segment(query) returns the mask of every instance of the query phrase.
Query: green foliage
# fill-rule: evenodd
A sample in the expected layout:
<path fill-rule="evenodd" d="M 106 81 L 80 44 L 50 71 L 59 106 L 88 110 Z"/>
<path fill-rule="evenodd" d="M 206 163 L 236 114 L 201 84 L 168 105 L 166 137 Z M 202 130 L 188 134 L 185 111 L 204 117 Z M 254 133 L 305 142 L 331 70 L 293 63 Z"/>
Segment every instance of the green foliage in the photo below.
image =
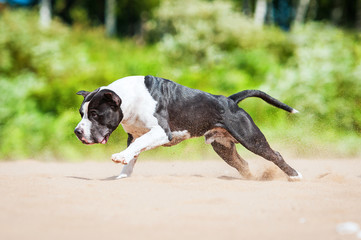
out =
<path fill-rule="evenodd" d="M 87 150 L 88 154 L 95 154 L 103 152 L 97 148 L 91 149 L 81 145 L 74 136 L 73 130 L 79 120 L 78 108 L 82 99 L 74 93 L 80 90 L 92 90 L 109 83 L 122 76 L 140 74 L 158 74 L 162 65 L 159 58 L 153 60 L 154 51 L 152 47 L 145 48 L 137 45 L 130 41 L 121 42 L 104 38 L 103 29 L 81 30 L 72 30 L 57 22 L 53 22 L 52 28 L 46 31 L 38 27 L 38 18 L 32 12 L 20 11 L 12 11 L 3 13 L 0 19 L 0 89 L 1 93 L 0 120 L 0 158 L 39 157 L 75 157 Z M 124 134 L 115 138 L 124 138 Z M 108 148 L 113 148 L 111 143 Z"/>
<path fill-rule="evenodd" d="M 270 76 L 264 85 L 265 89 L 276 89 L 281 94 L 288 97 L 288 102 L 299 107 L 302 111 L 313 115 L 312 123 L 324 123 L 335 129 L 352 132 L 360 134 L 361 130 L 361 114 L 360 110 L 361 104 L 361 54 L 360 56 L 361 48 L 359 44 L 360 36 L 346 33 L 340 30 L 328 27 L 322 24 L 309 24 L 295 30 L 292 35 L 297 45 L 296 52 L 291 62 L 284 67 L 281 73 L 277 78 Z"/>
<path fill-rule="evenodd" d="M 39 28 L 37 15 L 30 11 L 4 11 L 0 17 L 0 158 L 12 159 L 33 157 L 42 158 L 77 159 L 81 157 L 106 158 L 113 153 L 124 149 L 126 136 L 122 130 L 115 131 L 107 145 L 84 146 L 73 135 L 73 130 L 80 119 L 78 111 L 82 98 L 74 93 L 80 90 L 92 90 L 125 76 L 150 74 L 171 79 L 187 86 L 218 94 L 230 95 L 241 90 L 255 88 L 263 90 L 301 111 L 299 116 L 291 116 L 256 99 L 249 99 L 239 105 L 247 110 L 267 136 L 273 137 L 271 141 L 295 148 L 297 153 L 306 154 L 312 146 L 332 146 L 332 153 L 359 155 L 361 119 L 360 109 L 361 97 L 360 81 L 361 65 L 360 36 L 323 25 L 309 24 L 287 35 L 272 28 L 257 29 L 226 2 L 206 2 L 193 0 L 191 9 L 177 1 L 165 1 L 154 14 L 155 18 L 147 23 L 146 40 L 151 41 L 144 45 L 137 44 L 133 39 L 106 39 L 102 28 L 68 27 L 56 21 L 46 30 Z M 207 153 L 209 148 L 201 148 L 203 139 L 186 142 L 170 149 L 151 151 L 159 156 L 176 155 L 181 152 L 189 158 Z"/>
<path fill-rule="evenodd" d="M 240 14 L 239 10 L 234 9 L 232 3 L 227 1 L 177 0 L 163 1 L 159 8 L 155 12 L 155 18 L 148 22 L 146 28 L 149 41 L 160 41 L 160 49 L 169 56 L 175 59 L 189 60 L 193 62 L 202 63 L 212 63 L 217 62 L 225 58 L 227 53 L 239 49 L 245 50 L 264 49 L 268 49 L 270 54 L 274 55 L 278 59 L 286 60 L 292 53 L 293 47 L 292 42 L 288 41 L 286 36 L 277 29 L 269 28 L 263 29 L 255 26 L 251 20 Z"/>

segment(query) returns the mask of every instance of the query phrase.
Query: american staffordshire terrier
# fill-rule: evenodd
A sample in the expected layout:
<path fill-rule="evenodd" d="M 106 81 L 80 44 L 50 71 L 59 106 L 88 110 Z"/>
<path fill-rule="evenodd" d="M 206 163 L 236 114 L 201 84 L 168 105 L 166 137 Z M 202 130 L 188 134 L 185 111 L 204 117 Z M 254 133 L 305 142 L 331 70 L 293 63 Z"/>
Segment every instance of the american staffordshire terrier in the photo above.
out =
<path fill-rule="evenodd" d="M 246 112 L 236 104 L 248 97 L 257 97 L 276 107 L 292 113 L 297 113 L 298 111 L 263 92 L 256 90 L 245 90 L 227 97 L 222 95 L 214 95 L 199 90 L 186 87 L 169 80 L 148 75 L 149 76 L 131 76 L 120 79 L 107 86 L 101 87 L 92 92 L 80 91 L 76 94 L 84 96 L 84 100 L 81 105 L 80 112 L 82 119 L 74 130 L 77 137 L 85 144 L 107 143 L 110 135 L 120 124 L 128 134 L 127 148 L 119 153 L 113 154 L 111 158 L 115 163 L 121 163 L 125 165 L 118 178 L 128 177 L 132 174 L 137 158 L 141 152 L 161 146 L 172 146 L 190 138 L 204 136 L 206 143 L 211 144 L 216 153 L 227 163 L 238 170 L 243 177 L 248 179 L 252 178 L 247 162 L 237 154 L 235 144 L 239 143 L 252 152 L 272 162 L 288 175 L 290 180 L 300 180 L 303 176 L 287 164 L 279 153 L 271 148 L 266 139 L 247 112 Z"/>

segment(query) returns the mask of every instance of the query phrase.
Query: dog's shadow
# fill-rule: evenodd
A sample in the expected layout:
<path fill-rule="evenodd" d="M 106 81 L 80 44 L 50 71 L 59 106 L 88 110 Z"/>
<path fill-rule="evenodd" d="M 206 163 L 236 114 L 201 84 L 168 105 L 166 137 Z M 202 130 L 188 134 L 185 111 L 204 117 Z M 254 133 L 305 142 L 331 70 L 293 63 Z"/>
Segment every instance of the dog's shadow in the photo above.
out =
<path fill-rule="evenodd" d="M 92 178 L 94 179 L 85 177 L 73 176 L 66 176 L 66 178 L 70 178 L 79 180 L 90 181 L 95 181 L 93 180 L 102 181 L 110 181 L 119 180 L 119 178 L 116 178 L 119 176 L 113 176 L 105 178 L 98 179 Z"/>
<path fill-rule="evenodd" d="M 66 176 L 66 178 L 70 178 L 79 180 L 90 181 L 110 181 L 121 180 L 121 178 L 117 178 L 119 177 L 116 175 L 114 176 L 109 176 L 111 177 L 97 179 L 97 178 L 80 177 L 78 176 Z M 237 181 L 248 180 L 246 179 L 245 179 L 234 177 L 222 175 L 223 176 L 216 177 L 221 180 L 234 181 L 239 180 Z M 200 175 L 192 175 L 190 176 L 195 177 L 204 178 L 204 176 Z"/>
<path fill-rule="evenodd" d="M 242 180 L 247 180 L 245 179 L 235 177 L 227 176 L 223 175 L 223 176 L 216 177 L 219 179 L 222 180 L 232 181 L 237 180 L 241 181 Z"/>

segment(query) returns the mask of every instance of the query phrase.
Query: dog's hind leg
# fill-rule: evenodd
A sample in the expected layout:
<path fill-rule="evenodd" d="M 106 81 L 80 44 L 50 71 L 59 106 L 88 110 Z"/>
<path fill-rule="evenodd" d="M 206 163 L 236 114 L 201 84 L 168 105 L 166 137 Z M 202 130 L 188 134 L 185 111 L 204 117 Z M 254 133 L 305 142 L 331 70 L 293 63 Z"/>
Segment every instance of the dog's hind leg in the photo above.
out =
<path fill-rule="evenodd" d="M 281 155 L 276 151 L 272 150 L 265 137 L 258 127 L 255 124 L 252 119 L 243 109 L 239 109 L 236 113 L 232 114 L 226 124 L 228 130 L 236 140 L 249 150 L 254 153 L 272 162 L 276 165 L 284 172 L 289 176 L 290 180 L 298 180 L 302 179 L 302 175 L 295 170 L 286 163 Z"/>
<path fill-rule="evenodd" d="M 228 131 L 222 128 L 215 128 L 205 134 L 206 142 L 211 144 L 215 152 L 228 164 L 233 167 L 237 169 L 242 176 L 247 179 L 251 179 L 252 175 L 249 169 L 248 164 L 237 152 L 235 145 L 236 140 L 232 137 Z"/>
<path fill-rule="evenodd" d="M 215 141 L 211 143 L 211 144 L 216 153 L 228 164 L 233 167 L 237 169 L 240 174 L 245 178 L 248 179 L 252 179 L 252 175 L 249 169 L 248 164 L 245 160 L 240 157 L 236 150 L 235 144 L 232 142 L 228 143 L 230 144 L 229 146 L 223 145 L 222 144 Z"/>

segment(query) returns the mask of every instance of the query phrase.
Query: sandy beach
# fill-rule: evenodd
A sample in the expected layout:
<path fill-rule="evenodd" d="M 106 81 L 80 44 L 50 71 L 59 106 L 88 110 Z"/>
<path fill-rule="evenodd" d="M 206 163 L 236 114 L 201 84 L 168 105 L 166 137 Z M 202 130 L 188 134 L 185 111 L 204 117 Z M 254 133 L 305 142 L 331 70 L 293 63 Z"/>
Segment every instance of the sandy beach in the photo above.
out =
<path fill-rule="evenodd" d="M 188 161 L 138 161 L 133 176 L 127 179 L 115 180 L 114 176 L 120 173 L 121 166 L 110 162 L 83 162 L 77 163 L 26 161 L 0 162 L 0 239 L 130 239 L 279 239 L 359 239 L 357 235 L 361 230 L 348 235 L 343 235 L 336 231 L 338 224 L 351 221 L 361 226 L 361 159 L 333 159 L 311 160 L 295 159 L 286 161 L 303 174 L 304 178 L 301 182 L 289 182 L 283 173 L 270 163 L 259 159 L 249 161 L 251 170 L 260 180 L 245 180 L 233 169 L 220 160 Z"/>

